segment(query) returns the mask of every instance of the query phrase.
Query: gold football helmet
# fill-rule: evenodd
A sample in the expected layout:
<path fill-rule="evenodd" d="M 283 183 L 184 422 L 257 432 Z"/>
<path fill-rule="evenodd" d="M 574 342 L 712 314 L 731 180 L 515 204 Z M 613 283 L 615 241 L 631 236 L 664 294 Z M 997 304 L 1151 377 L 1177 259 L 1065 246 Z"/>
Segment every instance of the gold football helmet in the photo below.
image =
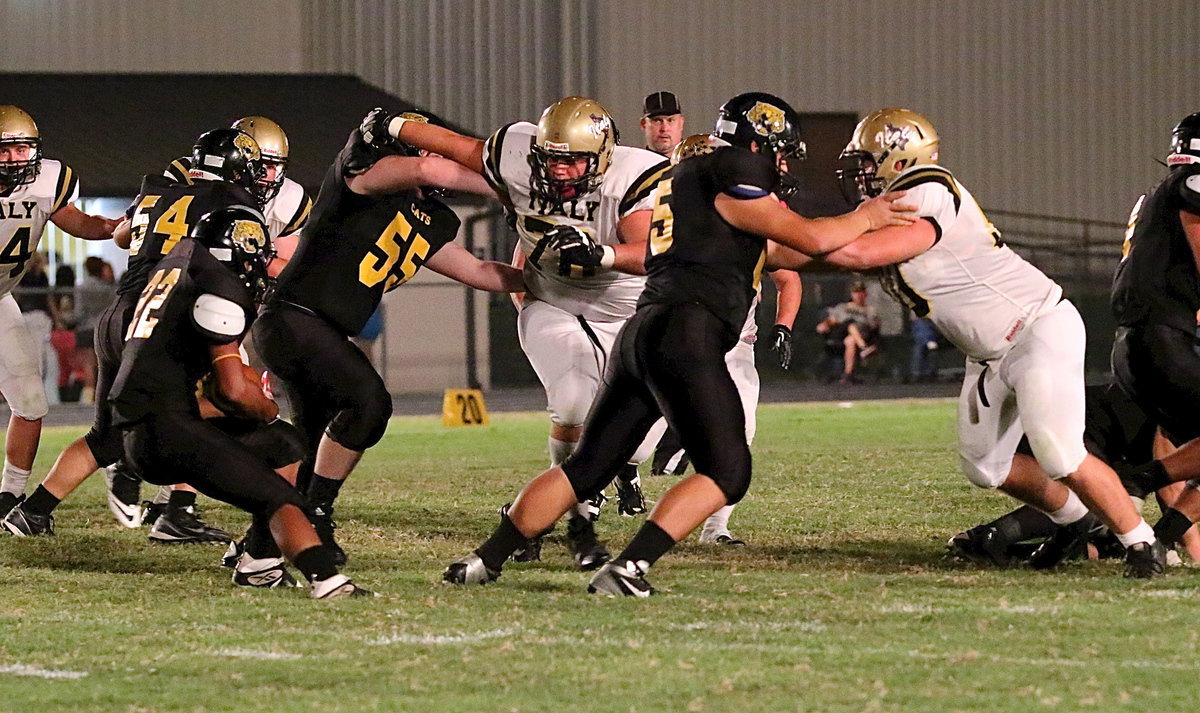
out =
<path fill-rule="evenodd" d="M 40 170 L 41 158 L 41 141 L 39 132 L 36 124 L 30 115 L 18 107 L 11 105 L 0 105 L 0 146 L 23 144 L 29 145 L 30 151 L 28 158 L 20 160 L 10 160 L 0 161 L 0 184 L 9 188 L 33 182 L 37 177 Z"/>
<path fill-rule="evenodd" d="M 261 116 L 247 116 L 233 123 L 231 128 L 238 129 L 251 136 L 258 143 L 262 156 L 262 163 L 265 168 L 272 165 L 276 167 L 274 179 L 268 180 L 264 178 L 261 182 L 264 188 L 264 201 L 269 201 L 277 195 L 283 184 L 289 155 L 289 142 L 286 134 L 278 124 L 269 118 Z"/>
<path fill-rule="evenodd" d="M 878 196 L 903 171 L 920 164 L 937 164 L 939 155 L 939 138 L 936 130 L 926 118 L 910 110 L 902 108 L 886 108 L 871 113 L 858 123 L 850 141 L 840 155 L 839 159 L 856 162 L 858 166 L 838 171 L 844 190 L 852 190 L 851 181 L 861 195 Z"/>
<path fill-rule="evenodd" d="M 531 190 L 544 199 L 558 203 L 575 199 L 596 190 L 600 185 L 611 160 L 616 141 L 615 125 L 611 116 L 598 102 L 582 97 L 573 96 L 562 99 L 546 108 L 538 122 L 536 136 L 529 159 L 532 171 Z M 557 178 L 551 175 L 550 162 L 571 162 L 581 158 L 587 158 L 586 168 L 579 177 Z"/>
<path fill-rule="evenodd" d="M 708 134 L 696 134 L 687 137 L 680 141 L 673 150 L 670 157 L 670 161 L 673 166 L 688 158 L 711 153 L 715 148 L 712 136 Z"/>

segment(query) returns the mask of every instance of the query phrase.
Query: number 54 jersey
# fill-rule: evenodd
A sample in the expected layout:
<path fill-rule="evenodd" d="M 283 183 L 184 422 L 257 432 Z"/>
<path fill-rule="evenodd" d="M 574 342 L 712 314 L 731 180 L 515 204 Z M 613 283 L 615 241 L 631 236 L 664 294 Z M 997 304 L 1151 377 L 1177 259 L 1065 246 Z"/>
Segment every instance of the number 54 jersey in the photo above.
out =
<path fill-rule="evenodd" d="M 72 169 L 56 160 L 43 158 L 37 178 L 31 183 L 17 186 L 6 193 L 0 192 L 0 296 L 10 294 L 25 272 L 29 259 L 38 247 L 46 222 L 53 213 L 79 197 L 79 182 Z"/>
<path fill-rule="evenodd" d="M 621 242 L 616 231 L 619 221 L 634 211 L 651 209 L 653 190 L 670 165 L 662 156 L 647 150 L 623 146 L 614 147 L 612 159 L 597 190 L 561 204 L 545 201 L 531 191 L 531 153 L 538 126 L 528 122 L 519 122 L 500 128 L 485 143 L 483 156 L 485 177 L 501 197 L 515 222 L 522 252 L 528 257 L 543 234 L 558 225 L 575 226 L 587 232 L 600 245 L 615 245 Z M 609 270 L 600 270 L 592 277 L 567 277 L 544 271 L 527 261 L 523 272 L 531 296 L 590 321 L 608 322 L 625 320 L 634 312 L 638 298 L 645 284 L 645 278 Z"/>
<path fill-rule="evenodd" d="M 883 269 L 880 283 L 894 298 L 912 308 L 917 316 L 930 318 L 942 334 L 972 360 L 988 360 L 1004 355 L 1030 323 L 1059 302 L 1063 294 L 1060 286 L 1005 245 L 970 193 L 946 170 L 938 166 L 918 165 L 898 175 L 887 190 L 909 192 L 900 202 L 917 205 L 916 215 L 934 224 L 935 242 L 931 248 L 910 259 Z"/>
<path fill-rule="evenodd" d="M 367 196 L 354 193 L 346 186 L 347 166 L 363 149 L 355 132 L 326 173 L 309 221 L 301 231 L 297 249 L 280 276 L 272 301 L 292 304 L 322 317 L 348 337 L 360 333 L 385 293 L 411 279 L 426 261 L 455 238 L 461 221 L 448 206 L 432 198 L 421 199 L 414 190 L 383 196 Z"/>

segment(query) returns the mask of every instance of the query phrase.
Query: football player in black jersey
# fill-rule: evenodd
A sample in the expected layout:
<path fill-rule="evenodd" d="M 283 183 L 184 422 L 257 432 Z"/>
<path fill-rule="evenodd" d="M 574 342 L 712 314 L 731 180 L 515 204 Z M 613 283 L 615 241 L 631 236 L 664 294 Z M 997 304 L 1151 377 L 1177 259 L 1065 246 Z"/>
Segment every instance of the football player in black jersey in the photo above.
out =
<path fill-rule="evenodd" d="M 601 567 L 592 578 L 587 590 L 610 595 L 648 596 L 653 590 L 643 577 L 650 566 L 716 510 L 741 499 L 750 483 L 751 459 L 745 436 L 743 407 L 723 356 L 736 344 L 764 267 L 769 240 L 812 254 L 832 250 L 875 228 L 910 223 L 910 209 L 887 200 L 862 206 L 858 212 L 810 221 L 785 208 L 775 194 L 781 183 L 780 164 L 798 148 L 798 115 L 783 100 L 768 94 L 754 93 L 736 96 L 721 108 L 714 134 L 729 145 L 679 163 L 658 183 L 645 263 L 648 279 L 636 311 L 622 331 L 608 367 L 604 387 L 590 411 L 577 451 L 561 465 L 545 471 L 524 488 L 491 537 L 470 555 L 448 566 L 443 579 L 455 584 L 482 584 L 496 579 L 506 558 L 526 541 L 550 528 L 570 507 L 600 491 L 631 456 L 660 412 L 679 435 L 697 470 L 665 493 L 641 529 L 619 557 Z M 598 264 L 600 247 L 581 239 L 573 246 L 562 246 L 562 259 L 583 269 Z"/>
<path fill-rule="evenodd" d="M 52 510 L 94 471 L 119 461 L 122 453 L 121 434 L 112 425 L 112 415 L 107 400 L 125 345 L 125 334 L 139 298 L 155 265 L 193 228 L 202 216 L 221 207 L 240 205 L 258 208 L 258 200 L 251 194 L 263 172 L 258 144 L 243 132 L 233 129 L 219 129 L 200 135 L 193 149 L 191 183 L 178 183 L 156 174 L 144 177 L 141 193 L 131 206 L 130 221 L 119 226 L 114 239 L 122 247 L 129 249 L 129 263 L 118 284 L 116 298 L 98 319 L 94 346 L 98 361 L 94 424 L 86 435 L 70 444 L 59 456 L 40 487 L 13 515 L 7 529 L 17 535 L 52 534 Z M 172 541 L 228 541 L 228 536 L 198 520 L 194 512 L 195 492 L 180 489 L 163 515 L 168 516 L 161 533 Z M 140 508 L 133 506 L 137 513 L 127 513 L 130 521 L 140 525 Z"/>
<path fill-rule="evenodd" d="M 278 278 L 277 288 L 254 327 L 255 344 L 265 364 L 282 380 L 297 422 L 311 450 L 300 477 L 322 540 L 334 548 L 342 562 L 346 556 L 334 540 L 333 505 L 341 486 L 364 452 L 381 439 L 392 412 L 391 396 L 366 355 L 351 342 L 378 306 L 384 293 L 410 280 L 422 266 L 473 287 L 490 291 L 511 292 L 525 289 L 520 271 L 503 263 L 483 261 L 453 242 L 461 222 L 453 211 L 434 196 L 438 188 L 494 195 L 484 179 L 449 160 L 422 154 L 401 143 L 373 148 L 363 140 L 360 128 L 355 130 L 326 173 L 316 204 L 293 256 Z M 409 121 L 430 121 L 429 115 L 409 113 Z"/>
<path fill-rule="evenodd" d="M 1156 490 L 1169 482 L 1200 479 L 1200 357 L 1197 353 L 1196 323 L 1200 302 L 1200 113 L 1194 113 L 1180 121 L 1173 131 L 1168 174 L 1157 187 L 1137 201 L 1131 214 L 1121 261 L 1113 282 L 1112 305 L 1118 324 L 1112 355 L 1113 369 L 1119 383 L 1161 428 L 1168 440 L 1181 447 L 1141 467 L 1126 479 L 1144 491 Z M 1165 543 L 1177 541 L 1200 516 L 1200 491 L 1189 487 L 1155 526 L 1156 535 Z"/>

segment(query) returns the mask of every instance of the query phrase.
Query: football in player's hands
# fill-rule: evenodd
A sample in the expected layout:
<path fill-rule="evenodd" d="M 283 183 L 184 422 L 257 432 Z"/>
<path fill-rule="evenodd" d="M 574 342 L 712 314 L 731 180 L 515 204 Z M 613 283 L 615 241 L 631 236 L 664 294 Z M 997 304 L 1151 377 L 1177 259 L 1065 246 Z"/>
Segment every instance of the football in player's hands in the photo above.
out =
<path fill-rule="evenodd" d="M 216 372 L 214 371 L 205 376 L 202 382 L 202 395 L 207 399 L 219 410 L 228 415 L 242 415 L 243 408 L 225 398 L 220 388 Z M 242 376 L 249 386 L 256 390 L 262 390 L 267 397 L 273 399 L 270 395 L 265 393 L 269 384 L 265 380 L 265 375 L 260 375 L 252 366 L 242 363 Z"/>
<path fill-rule="evenodd" d="M 383 148 L 391 144 L 393 139 L 388 130 L 389 123 L 397 116 L 382 108 L 376 107 L 366 115 L 360 125 L 360 132 L 365 143 L 376 148 Z"/>

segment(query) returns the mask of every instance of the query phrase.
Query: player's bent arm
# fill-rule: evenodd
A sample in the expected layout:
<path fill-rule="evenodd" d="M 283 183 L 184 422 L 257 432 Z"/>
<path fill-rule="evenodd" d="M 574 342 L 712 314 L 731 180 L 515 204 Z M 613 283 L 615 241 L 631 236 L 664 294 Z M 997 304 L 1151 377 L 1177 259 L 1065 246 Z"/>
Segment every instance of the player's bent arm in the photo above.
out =
<path fill-rule="evenodd" d="M 645 263 L 646 246 L 649 236 L 650 225 L 652 218 L 652 211 L 647 209 L 634 211 L 621 218 L 617 226 L 617 233 L 621 243 L 612 247 L 614 251 L 614 260 L 612 269 L 629 274 L 646 275 Z"/>
<path fill-rule="evenodd" d="M 118 219 L 112 219 L 101 216 L 95 216 L 84 213 L 77 208 L 72 203 L 68 203 L 50 215 L 50 219 L 56 226 L 69 234 L 82 239 L 93 240 L 105 240 L 113 238 L 114 230 L 122 221 Z"/>
<path fill-rule="evenodd" d="M 1179 216 L 1192 253 L 1198 271 L 1200 271 L 1200 215 L 1185 210 L 1181 210 Z"/>
<path fill-rule="evenodd" d="M 495 193 L 480 174 L 473 172 L 450 160 L 435 156 L 420 157 L 398 156 L 387 156 L 378 161 L 364 173 L 347 177 L 346 184 L 355 193 L 371 196 L 387 195 L 428 185 L 454 190 L 495 197 Z"/>
<path fill-rule="evenodd" d="M 937 238 L 933 223 L 921 218 L 913 224 L 901 227 L 890 227 L 868 233 L 847 245 L 824 255 L 820 259 L 828 263 L 847 269 L 858 271 L 900 263 L 924 252 L 933 246 Z"/>
<path fill-rule="evenodd" d="M 258 385 L 250 382 L 246 377 L 237 341 L 210 346 L 210 353 L 216 385 L 222 401 L 237 412 L 232 415 L 239 415 L 266 422 L 274 420 L 278 415 L 278 407 L 275 402 L 267 398 Z"/>
<path fill-rule="evenodd" d="M 292 234 L 273 239 L 271 243 L 274 253 L 271 261 L 268 265 L 268 274 L 272 277 L 277 277 L 290 260 L 296 249 L 299 239 L 299 233 L 292 233 Z"/>
<path fill-rule="evenodd" d="M 719 194 L 714 203 L 716 210 L 726 222 L 741 230 L 765 237 L 809 255 L 818 255 L 832 251 L 852 241 L 865 232 L 889 226 L 910 224 L 915 219 L 912 215 L 913 207 L 895 202 L 906 193 L 896 192 L 870 199 L 861 204 L 853 212 L 830 218 L 807 219 L 782 206 L 773 195 L 750 199 L 740 199 L 726 193 Z"/>
<path fill-rule="evenodd" d="M 437 154 L 453 161 L 479 174 L 484 173 L 483 159 L 484 141 L 463 135 L 432 124 L 413 121 L 399 121 L 394 118 L 388 128 L 389 132 L 393 137 L 405 143 Z"/>
<path fill-rule="evenodd" d="M 780 324 L 792 330 L 801 305 L 803 292 L 801 278 L 797 273 L 791 270 L 776 270 L 768 273 L 777 290 L 777 306 L 775 324 Z"/>
<path fill-rule="evenodd" d="M 521 292 L 526 289 L 521 270 L 505 263 L 481 260 L 461 246 L 449 243 L 436 253 L 425 263 L 426 268 L 474 288 L 491 292 Z"/>

